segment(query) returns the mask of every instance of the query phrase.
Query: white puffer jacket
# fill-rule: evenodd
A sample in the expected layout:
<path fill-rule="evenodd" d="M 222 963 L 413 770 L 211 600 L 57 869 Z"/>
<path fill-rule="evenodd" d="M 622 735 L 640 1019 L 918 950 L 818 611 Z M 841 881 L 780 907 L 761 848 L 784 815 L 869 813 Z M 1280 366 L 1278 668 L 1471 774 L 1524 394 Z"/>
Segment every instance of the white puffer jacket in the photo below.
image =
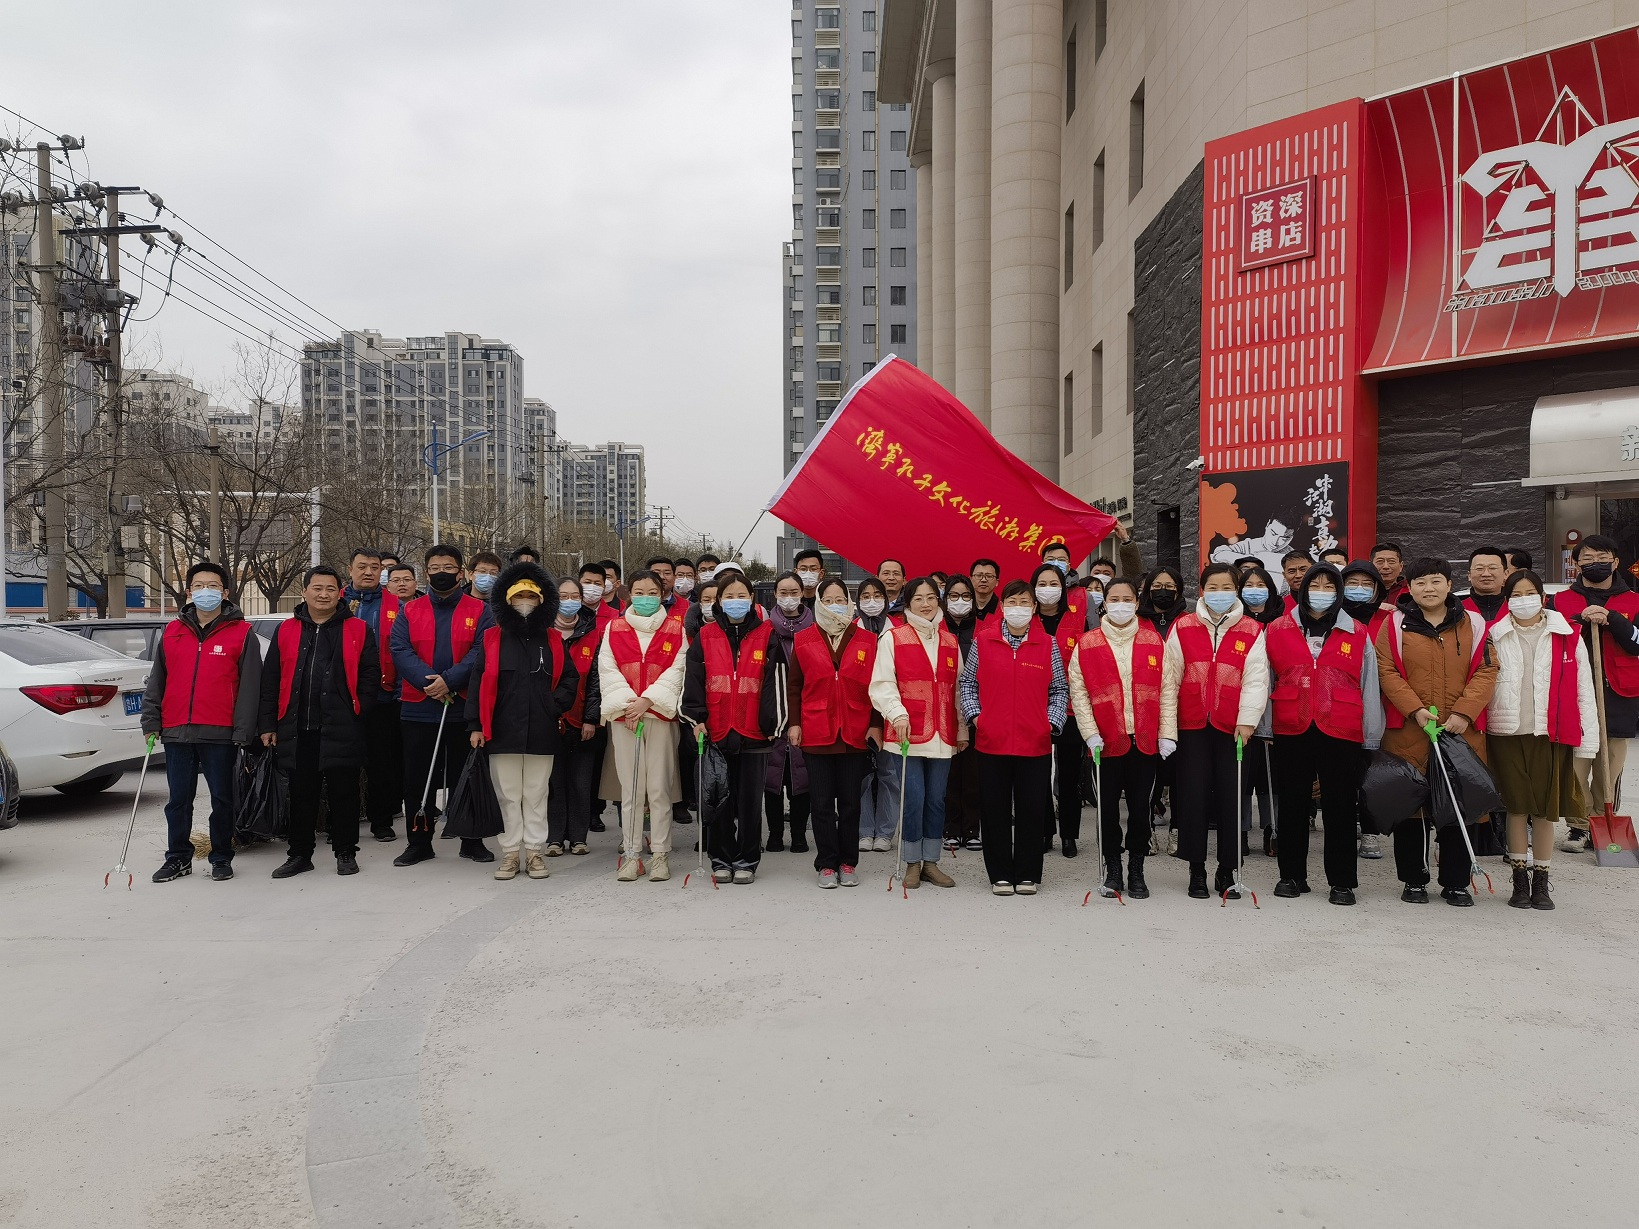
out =
<path fill-rule="evenodd" d="M 1487 733 L 1503 736 L 1525 734 L 1548 735 L 1547 714 L 1555 638 L 1574 631 L 1568 620 L 1552 608 L 1543 612 L 1548 623 L 1546 634 L 1537 640 L 1537 651 L 1531 663 L 1525 661 L 1524 649 L 1511 616 L 1505 617 L 1490 629 L 1490 639 L 1499 668 L 1494 691 L 1487 708 Z M 1577 699 L 1582 737 L 1574 756 L 1589 760 L 1597 754 L 1599 746 L 1598 718 L 1587 650 L 1579 635 L 1577 639 Z M 1520 712 L 1521 686 L 1526 668 L 1533 670 L 1534 713 L 1527 718 Z"/>

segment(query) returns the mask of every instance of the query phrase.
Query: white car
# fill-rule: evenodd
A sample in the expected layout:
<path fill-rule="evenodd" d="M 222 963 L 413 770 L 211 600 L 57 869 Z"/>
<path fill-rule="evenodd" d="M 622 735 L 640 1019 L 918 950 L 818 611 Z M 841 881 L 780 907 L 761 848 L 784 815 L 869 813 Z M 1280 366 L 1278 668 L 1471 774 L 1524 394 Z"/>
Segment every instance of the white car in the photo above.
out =
<path fill-rule="evenodd" d="M 66 794 L 94 794 L 110 788 L 126 771 L 139 767 L 145 742 L 140 730 L 141 701 L 150 665 L 82 637 L 44 624 L 13 619 L 0 621 L 0 739 L 16 765 L 20 790 L 53 787 Z"/>

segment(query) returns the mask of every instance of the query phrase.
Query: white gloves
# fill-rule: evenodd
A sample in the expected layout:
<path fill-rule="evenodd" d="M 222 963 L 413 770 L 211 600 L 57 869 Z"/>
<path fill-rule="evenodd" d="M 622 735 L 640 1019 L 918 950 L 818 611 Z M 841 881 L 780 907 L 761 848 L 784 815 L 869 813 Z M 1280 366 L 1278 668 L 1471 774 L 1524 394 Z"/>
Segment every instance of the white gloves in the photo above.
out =
<path fill-rule="evenodd" d="M 1100 752 L 1104 744 L 1104 740 L 1099 732 L 1095 731 L 1086 741 L 1089 751 L 1095 753 Z"/>
<path fill-rule="evenodd" d="M 1162 738 L 1158 739 L 1158 748 L 1161 756 L 1164 760 L 1169 757 L 1176 751 L 1177 747 L 1175 740 Z"/>

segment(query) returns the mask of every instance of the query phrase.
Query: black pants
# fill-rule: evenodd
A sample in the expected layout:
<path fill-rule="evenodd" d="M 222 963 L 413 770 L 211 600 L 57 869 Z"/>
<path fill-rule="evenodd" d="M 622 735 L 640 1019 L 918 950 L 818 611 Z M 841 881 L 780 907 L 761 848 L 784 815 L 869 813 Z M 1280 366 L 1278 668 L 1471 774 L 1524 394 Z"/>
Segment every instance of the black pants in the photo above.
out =
<path fill-rule="evenodd" d="M 1052 761 L 1056 771 L 1056 781 L 1053 788 L 1056 804 L 1057 832 L 1061 840 L 1079 840 L 1081 820 L 1082 792 L 1082 775 L 1088 750 L 1072 717 L 1053 744 Z M 1049 847 L 1054 829 L 1050 815 L 1042 844 Z"/>
<path fill-rule="evenodd" d="M 1179 730 L 1174 761 L 1176 765 L 1172 789 L 1174 821 L 1178 831 L 1178 856 L 1194 865 L 1206 862 L 1209 831 L 1216 830 L 1219 867 L 1233 867 L 1238 863 L 1240 838 L 1234 735 L 1209 727 L 1196 730 Z"/>
<path fill-rule="evenodd" d="M 1120 804 L 1125 797 L 1127 810 L 1127 829 L 1125 847 L 1128 852 L 1141 858 L 1147 854 L 1151 835 L 1151 801 L 1157 765 L 1161 762 L 1159 755 L 1146 755 L 1133 745 L 1123 756 L 1103 757 L 1101 767 L 1095 768 L 1099 805 L 1102 848 L 1106 860 L 1119 860 L 1122 843 Z"/>
<path fill-rule="evenodd" d="M 462 722 L 452 713 L 444 724 L 441 743 L 438 739 L 439 725 L 432 722 L 402 721 L 404 813 L 407 818 L 407 840 L 412 844 L 431 846 L 434 822 L 442 810 L 434 803 L 439 788 L 453 788 L 465 763 L 469 748 L 469 738 Z M 432 771 L 431 789 L 427 791 L 426 818 L 418 824 L 415 817 L 421 806 L 430 767 Z M 435 744 L 438 752 L 438 764 L 434 762 Z"/>
<path fill-rule="evenodd" d="M 730 800 L 718 820 L 709 826 L 708 849 L 714 868 L 730 867 L 755 869 L 760 865 L 762 824 L 762 795 L 769 751 L 765 750 L 726 754 Z"/>
<path fill-rule="evenodd" d="M 855 866 L 858 856 L 862 788 L 867 765 L 867 754 L 862 750 L 840 754 L 810 754 L 806 758 L 815 849 L 814 867 L 817 872 L 827 869 L 839 871 L 844 864 Z"/>
<path fill-rule="evenodd" d="M 1397 826 L 1394 833 L 1394 848 L 1397 877 L 1407 886 L 1425 886 L 1431 881 L 1427 862 L 1426 821 L 1409 820 Z M 1472 866 L 1462 835 L 1455 823 L 1438 830 L 1436 837 L 1439 852 L 1438 883 L 1441 888 L 1468 888 Z"/>
<path fill-rule="evenodd" d="M 674 821 L 686 817 L 688 811 L 698 809 L 697 792 L 697 771 L 698 749 L 695 731 L 679 721 L 680 733 L 678 752 L 679 775 L 681 786 L 681 799 L 674 807 Z"/>
<path fill-rule="evenodd" d="M 1324 833 L 1323 866 L 1329 886 L 1352 889 L 1358 886 L 1358 794 L 1363 772 L 1360 745 L 1335 738 L 1311 724 L 1304 733 L 1274 736 L 1273 762 L 1281 814 L 1300 817 L 1280 830 L 1277 850 L 1280 879 L 1306 881 L 1310 831 L 1305 819 L 1317 776 L 1319 782 Z M 1247 754 L 1262 755 L 1256 739 Z"/>
<path fill-rule="evenodd" d="M 982 804 L 979 765 L 979 752 L 972 746 L 953 756 L 947 782 L 945 835 L 963 843 L 981 836 Z"/>
<path fill-rule="evenodd" d="M 364 716 L 364 729 L 366 744 L 366 815 L 372 832 L 384 832 L 390 829 L 403 804 L 403 751 L 397 700 L 384 698 Z"/>
<path fill-rule="evenodd" d="M 1040 883 L 1042 875 L 1045 833 L 1050 823 L 1052 754 L 1037 756 L 1008 756 L 979 753 L 979 772 L 982 803 L 983 853 L 987 874 L 993 883 L 999 881 Z"/>
<path fill-rule="evenodd" d="M 287 835 L 289 856 L 312 858 L 316 845 L 316 820 L 323 791 L 328 790 L 328 830 L 332 852 L 337 855 L 357 853 L 360 828 L 359 815 L 359 771 L 356 765 L 345 768 L 322 768 L 322 739 L 319 732 L 302 730 L 298 735 L 294 761 L 290 774 L 289 817 Z"/>
<path fill-rule="evenodd" d="M 792 843 L 797 843 L 798 837 L 807 832 L 810 809 L 810 795 L 806 792 L 800 794 L 796 793 L 790 752 L 788 750 L 780 789 L 764 791 L 764 805 L 771 839 L 783 840 L 786 819 L 789 818 Z M 789 813 L 785 808 L 784 803 L 788 791 L 790 799 Z"/>
<path fill-rule="evenodd" d="M 561 752 L 555 756 L 549 783 L 548 808 L 548 843 L 570 845 L 586 842 L 592 815 L 591 802 L 596 783 L 593 775 L 597 761 L 595 740 L 606 737 L 606 731 L 601 727 L 595 739 L 580 743 L 573 750 Z M 580 735 L 578 730 L 572 730 L 565 738 L 578 740 Z"/>

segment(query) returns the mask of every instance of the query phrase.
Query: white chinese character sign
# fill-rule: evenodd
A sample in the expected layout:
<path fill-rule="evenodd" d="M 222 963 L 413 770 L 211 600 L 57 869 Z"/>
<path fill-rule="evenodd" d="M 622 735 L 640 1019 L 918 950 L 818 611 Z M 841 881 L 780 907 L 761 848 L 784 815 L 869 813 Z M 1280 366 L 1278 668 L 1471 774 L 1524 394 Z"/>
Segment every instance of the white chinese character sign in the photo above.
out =
<path fill-rule="evenodd" d="M 1313 255 L 1315 240 L 1314 216 L 1315 182 L 1312 177 L 1244 194 L 1240 199 L 1237 239 L 1238 269 L 1244 271 Z"/>

